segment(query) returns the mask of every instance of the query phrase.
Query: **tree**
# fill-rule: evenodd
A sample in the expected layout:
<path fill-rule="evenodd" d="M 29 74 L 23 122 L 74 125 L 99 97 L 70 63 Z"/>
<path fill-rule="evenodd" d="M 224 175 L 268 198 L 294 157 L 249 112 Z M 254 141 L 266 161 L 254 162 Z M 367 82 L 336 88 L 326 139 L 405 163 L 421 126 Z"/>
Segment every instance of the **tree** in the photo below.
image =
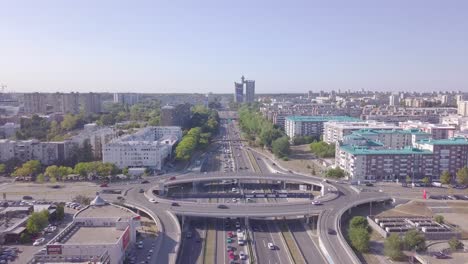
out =
<path fill-rule="evenodd" d="M 81 163 L 77 163 L 74 168 L 75 173 L 80 175 L 83 176 L 87 176 L 89 171 L 89 168 L 87 163 L 85 162 L 79 162 Z"/>
<path fill-rule="evenodd" d="M 39 161 L 35 160 L 32 160 L 25 162 L 23 165 L 15 170 L 12 175 L 15 176 L 27 177 L 26 176 L 32 177 L 36 175 L 40 170 L 41 169 L 41 165 Z"/>
<path fill-rule="evenodd" d="M 425 238 L 420 232 L 414 229 L 406 232 L 404 238 L 404 244 L 407 249 L 410 250 L 422 251 L 426 249 Z"/>
<path fill-rule="evenodd" d="M 356 228 L 351 228 L 349 231 L 349 238 L 351 242 L 351 244 L 357 251 L 362 252 L 368 252 L 369 250 L 369 246 L 370 236 L 368 230 L 364 228 L 358 227 Z"/>
<path fill-rule="evenodd" d="M 456 237 L 452 237 L 449 241 L 448 243 L 450 247 L 451 250 L 454 251 L 458 250 L 459 249 L 463 248 L 463 243 L 460 242 Z"/>
<path fill-rule="evenodd" d="M 402 252 L 403 244 L 398 234 L 393 233 L 385 240 L 384 245 L 384 254 L 394 261 L 399 260 L 402 258 L 403 254 Z"/>
<path fill-rule="evenodd" d="M 428 185 L 430 181 L 428 177 L 424 177 L 422 180 L 422 182 L 426 187 Z"/>
<path fill-rule="evenodd" d="M 5 173 L 6 171 L 6 165 L 4 164 L 0 164 L 0 175 Z"/>
<path fill-rule="evenodd" d="M 412 178 L 408 175 L 406 177 L 406 183 L 408 183 L 412 182 Z"/>
<path fill-rule="evenodd" d="M 356 216 L 352 218 L 349 224 L 349 227 L 350 229 L 355 228 L 359 228 L 368 229 L 369 225 L 367 220 L 365 217 L 361 216 Z"/>
<path fill-rule="evenodd" d="M 458 184 L 463 185 L 468 185 L 468 167 L 464 167 L 460 169 L 459 169 L 456 174 L 456 180 Z"/>
<path fill-rule="evenodd" d="M 62 204 L 58 204 L 56 210 L 56 216 L 57 220 L 63 220 L 63 219 L 65 215 L 64 209 L 64 205 Z"/>
<path fill-rule="evenodd" d="M 289 141 L 287 137 L 280 137 L 282 138 L 275 139 L 272 143 L 272 152 L 278 157 L 287 157 L 290 153 L 290 146 Z"/>
<path fill-rule="evenodd" d="M 319 142 L 314 142 L 310 144 L 310 149 L 312 153 L 321 158 L 330 158 L 335 156 L 335 144 L 328 144 L 322 141 L 317 141 Z"/>
<path fill-rule="evenodd" d="M 345 175 L 345 173 L 341 168 L 337 167 L 339 168 L 334 168 L 327 170 L 327 171 L 325 175 L 328 178 L 343 178 Z"/>
<path fill-rule="evenodd" d="M 68 131 L 72 130 L 76 128 L 78 123 L 78 117 L 74 115 L 70 114 L 66 114 L 64 117 L 64 118 L 60 125 L 61 125 L 61 128 L 67 131 Z"/>
<path fill-rule="evenodd" d="M 91 198 L 81 195 L 78 195 L 74 197 L 73 200 L 74 201 L 83 205 L 89 205 L 91 201 Z"/>
<path fill-rule="evenodd" d="M 450 184 L 451 180 L 452 177 L 448 171 L 445 171 L 441 174 L 440 179 L 441 184 Z"/>
<path fill-rule="evenodd" d="M 31 214 L 31 215 L 27 221 L 26 226 L 26 230 L 31 234 L 36 234 L 39 232 L 48 225 L 48 220 L 49 214 L 47 210 L 44 210 L 40 212 L 35 212 Z"/>
<path fill-rule="evenodd" d="M 443 224 L 444 222 L 444 216 L 440 215 L 436 215 L 434 218 L 434 221 L 440 224 Z"/>
<path fill-rule="evenodd" d="M 55 165 L 52 165 L 47 167 L 44 174 L 50 178 L 51 180 L 52 178 L 56 180 L 59 176 L 59 167 Z"/>
<path fill-rule="evenodd" d="M 122 169 L 122 174 L 126 175 L 127 177 L 129 173 L 129 168 L 127 167 L 126 167 Z"/>
<path fill-rule="evenodd" d="M 20 243 L 23 244 L 27 244 L 32 242 L 31 238 L 29 234 L 30 233 L 24 232 L 20 235 Z"/>
<path fill-rule="evenodd" d="M 43 175 L 42 173 L 40 174 L 36 177 L 36 182 L 39 183 L 44 183 L 45 181 L 44 173 Z"/>

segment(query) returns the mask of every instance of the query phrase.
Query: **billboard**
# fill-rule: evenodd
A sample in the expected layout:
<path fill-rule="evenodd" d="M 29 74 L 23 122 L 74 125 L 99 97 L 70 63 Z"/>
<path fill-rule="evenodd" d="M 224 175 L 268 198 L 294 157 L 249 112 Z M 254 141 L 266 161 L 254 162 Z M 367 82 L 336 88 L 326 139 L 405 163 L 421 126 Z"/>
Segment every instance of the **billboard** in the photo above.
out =
<path fill-rule="evenodd" d="M 47 251 L 47 255 L 61 255 L 62 253 L 62 245 L 47 245 L 46 249 Z"/>
<path fill-rule="evenodd" d="M 125 251 L 130 241 L 130 227 L 128 226 L 124 232 L 122 240 L 122 249 Z"/>

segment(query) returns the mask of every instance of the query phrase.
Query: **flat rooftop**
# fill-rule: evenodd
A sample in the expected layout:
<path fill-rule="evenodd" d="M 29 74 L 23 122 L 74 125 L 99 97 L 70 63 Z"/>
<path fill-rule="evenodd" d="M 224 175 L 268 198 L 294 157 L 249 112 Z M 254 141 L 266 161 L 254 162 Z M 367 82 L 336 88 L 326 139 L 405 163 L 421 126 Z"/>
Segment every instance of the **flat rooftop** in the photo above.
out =
<path fill-rule="evenodd" d="M 124 230 L 119 230 L 114 227 L 79 227 L 77 231 L 73 233 L 71 237 L 66 240 L 63 244 L 84 244 L 88 245 L 99 244 L 109 244 L 116 243 L 123 234 Z"/>
<path fill-rule="evenodd" d="M 78 213 L 77 217 L 80 218 L 82 217 L 89 218 L 130 218 L 138 215 L 132 212 L 132 211 L 109 204 L 101 206 L 90 206 L 87 208 Z"/>
<path fill-rule="evenodd" d="M 400 149 L 377 149 L 369 148 L 365 146 L 343 145 L 341 147 L 340 145 L 340 150 L 350 153 L 354 155 L 411 155 L 416 154 L 425 155 L 429 155 L 433 154 L 432 151 L 419 149 L 417 148 L 407 147 Z"/>
<path fill-rule="evenodd" d="M 303 122 L 319 122 L 338 121 L 342 121 L 357 122 L 361 121 L 364 122 L 364 121 L 357 118 L 352 117 L 348 116 L 288 116 L 285 118 L 292 121 Z"/>

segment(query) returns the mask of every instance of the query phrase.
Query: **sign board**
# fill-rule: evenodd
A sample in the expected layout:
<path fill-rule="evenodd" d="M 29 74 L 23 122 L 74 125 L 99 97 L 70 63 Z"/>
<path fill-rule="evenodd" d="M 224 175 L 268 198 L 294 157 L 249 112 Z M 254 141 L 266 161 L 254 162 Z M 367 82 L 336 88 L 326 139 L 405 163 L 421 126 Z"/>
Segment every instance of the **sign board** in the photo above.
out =
<path fill-rule="evenodd" d="M 286 194 L 279 194 L 278 196 L 281 198 L 286 198 L 289 196 Z"/>
<path fill-rule="evenodd" d="M 245 194 L 245 197 L 248 198 L 253 198 L 256 196 L 252 194 Z"/>
<path fill-rule="evenodd" d="M 47 251 L 47 255 L 62 255 L 62 245 L 47 245 L 46 249 Z"/>
<path fill-rule="evenodd" d="M 256 194 L 255 197 L 262 198 L 266 197 L 265 196 L 264 194 Z"/>
<path fill-rule="evenodd" d="M 130 241 L 130 227 L 127 227 L 123 235 L 122 242 L 122 247 L 124 251 L 127 247 Z"/>
<path fill-rule="evenodd" d="M 307 185 L 305 185 L 301 184 L 300 186 L 299 184 L 299 190 L 302 191 L 307 191 Z"/>
<path fill-rule="evenodd" d="M 268 194 L 267 197 L 270 198 L 275 198 L 276 196 L 276 194 Z"/>

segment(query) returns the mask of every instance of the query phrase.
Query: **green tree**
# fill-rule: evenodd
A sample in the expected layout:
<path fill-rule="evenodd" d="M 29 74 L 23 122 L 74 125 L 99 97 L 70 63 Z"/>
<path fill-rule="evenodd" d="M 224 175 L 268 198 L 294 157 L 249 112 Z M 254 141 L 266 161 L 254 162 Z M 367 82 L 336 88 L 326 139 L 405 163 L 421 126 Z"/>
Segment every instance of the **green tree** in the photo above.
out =
<path fill-rule="evenodd" d="M 369 226 L 368 222 L 366 218 L 362 216 L 356 216 L 352 218 L 349 224 L 349 227 L 350 229 L 355 228 L 362 228 L 367 230 Z"/>
<path fill-rule="evenodd" d="M 408 175 L 406 177 L 406 183 L 411 183 L 412 182 L 412 178 Z"/>
<path fill-rule="evenodd" d="M 404 244 L 407 249 L 410 250 L 422 251 L 426 249 L 425 238 L 419 231 L 413 229 L 406 232 L 404 238 Z"/>
<path fill-rule="evenodd" d="M 403 247 L 403 243 L 398 234 L 393 233 L 388 237 L 387 237 L 384 243 L 384 254 L 391 259 L 395 261 L 402 259 L 403 255 L 402 251 Z"/>
<path fill-rule="evenodd" d="M 58 204 L 56 210 L 56 216 L 57 220 L 63 220 L 65 215 L 64 206 L 63 204 Z"/>
<path fill-rule="evenodd" d="M 58 169 L 58 179 L 63 180 L 64 180 L 65 177 L 73 173 L 73 169 L 70 167 L 64 166 L 60 166 Z"/>
<path fill-rule="evenodd" d="M 341 168 L 337 167 L 339 168 L 333 168 L 326 171 L 325 177 L 330 178 L 343 178 L 345 176 L 345 172 Z"/>
<path fill-rule="evenodd" d="M 0 164 L 0 175 L 4 174 L 6 171 L 6 165 L 4 164 Z"/>
<path fill-rule="evenodd" d="M 287 137 L 280 137 L 282 138 L 275 139 L 272 143 L 272 152 L 278 157 L 287 157 L 290 153 L 290 145 L 289 141 Z"/>
<path fill-rule="evenodd" d="M 52 178 L 57 179 L 59 176 L 59 167 L 55 165 L 52 165 L 47 167 L 44 174 L 50 178 Z"/>
<path fill-rule="evenodd" d="M 422 182 L 426 187 L 428 185 L 430 181 L 428 177 L 424 177 L 422 180 Z"/>
<path fill-rule="evenodd" d="M 29 234 L 30 233 L 24 232 L 20 235 L 20 243 L 23 244 L 27 244 L 32 242 L 31 237 Z"/>
<path fill-rule="evenodd" d="M 349 230 L 349 238 L 351 242 L 351 244 L 357 251 L 362 252 L 368 252 L 369 250 L 369 245 L 370 237 L 369 233 L 367 229 L 358 227 L 359 228 L 353 228 Z"/>
<path fill-rule="evenodd" d="M 44 210 L 40 212 L 35 212 L 31 214 L 31 215 L 28 219 L 26 225 L 26 230 L 31 234 L 36 234 L 39 232 L 48 225 L 48 220 L 49 214 L 47 210 Z"/>
<path fill-rule="evenodd" d="M 22 165 L 22 166 L 18 168 L 13 172 L 12 176 L 18 176 L 25 177 L 27 176 L 32 177 L 39 173 L 41 169 L 41 165 L 39 161 L 37 160 L 31 160 L 26 162 Z"/>
<path fill-rule="evenodd" d="M 443 224 L 445 220 L 444 221 L 444 216 L 440 215 L 436 215 L 435 217 L 434 215 L 434 221 L 440 224 Z"/>
<path fill-rule="evenodd" d="M 441 174 L 440 179 L 441 184 L 450 184 L 451 180 L 452 177 L 448 171 L 445 171 Z"/>
<path fill-rule="evenodd" d="M 463 248 L 463 243 L 460 242 L 456 237 L 452 237 L 449 241 L 448 243 L 451 250 L 454 251 L 458 250 L 459 249 Z"/>
<path fill-rule="evenodd" d="M 314 142 L 310 144 L 310 149 L 312 153 L 321 158 L 328 158 L 335 157 L 335 144 L 328 144 L 322 141 L 317 141 L 319 142 Z"/>
<path fill-rule="evenodd" d="M 70 114 L 66 114 L 64 117 L 64 118 L 60 125 L 61 125 L 61 128 L 67 131 L 70 131 L 76 128 L 77 128 L 78 121 L 78 117 L 74 115 Z"/>
<path fill-rule="evenodd" d="M 129 169 L 130 168 L 126 167 L 122 169 L 122 174 L 126 175 L 126 177 L 129 173 Z"/>
<path fill-rule="evenodd" d="M 84 162 L 79 162 L 81 163 L 77 163 L 74 168 L 75 173 L 80 175 L 83 176 L 87 176 L 89 172 L 89 168 L 88 163 Z"/>
<path fill-rule="evenodd" d="M 36 177 L 36 182 L 39 183 L 44 183 L 45 181 L 44 173 L 43 175 L 42 173 L 40 174 Z"/>
<path fill-rule="evenodd" d="M 459 169 L 456 174 L 456 180 L 458 184 L 463 185 L 468 185 L 468 167 L 464 167 L 460 169 Z"/>

